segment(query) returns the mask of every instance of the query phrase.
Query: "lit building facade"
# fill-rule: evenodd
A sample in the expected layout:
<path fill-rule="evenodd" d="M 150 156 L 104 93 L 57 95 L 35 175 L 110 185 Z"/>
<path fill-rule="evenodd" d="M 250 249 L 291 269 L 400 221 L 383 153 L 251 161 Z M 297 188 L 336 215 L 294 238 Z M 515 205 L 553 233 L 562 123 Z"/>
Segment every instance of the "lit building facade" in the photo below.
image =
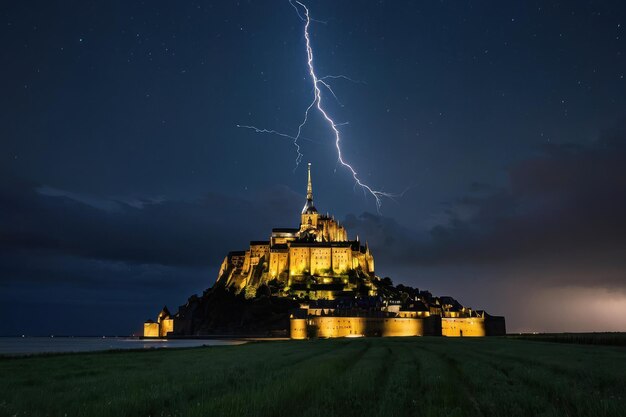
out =
<path fill-rule="evenodd" d="M 223 261 L 218 275 L 217 284 L 240 291 L 244 289 L 253 289 L 274 280 L 285 285 L 285 293 L 301 284 L 314 285 L 318 284 L 344 286 L 340 291 L 350 290 L 349 275 L 356 275 L 368 281 L 375 277 L 373 257 L 367 245 L 362 245 L 358 239 L 350 240 L 344 227 L 330 215 L 320 214 L 314 206 L 311 176 L 311 163 L 308 168 L 307 194 L 306 201 L 301 213 L 301 220 L 299 228 L 274 228 L 268 241 L 251 241 L 248 250 L 242 251 L 230 252 Z M 314 298 L 318 292 L 313 288 Z"/>

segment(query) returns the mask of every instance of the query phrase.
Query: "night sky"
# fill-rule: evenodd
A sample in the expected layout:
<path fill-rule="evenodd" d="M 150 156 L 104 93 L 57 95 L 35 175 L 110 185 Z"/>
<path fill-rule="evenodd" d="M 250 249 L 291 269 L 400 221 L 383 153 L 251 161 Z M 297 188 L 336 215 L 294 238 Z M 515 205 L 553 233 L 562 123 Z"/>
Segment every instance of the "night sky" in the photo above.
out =
<path fill-rule="evenodd" d="M 303 24 L 288 0 L 238 2 L 24 1 L 0 5 L 1 66 L 0 82 L 0 335 L 30 334 L 119 335 L 141 331 L 143 320 L 154 317 L 164 304 L 173 309 L 214 283 L 219 265 L 228 251 L 245 249 L 250 240 L 267 240 L 272 227 L 297 227 L 306 191 L 306 162 L 312 162 L 314 195 L 317 210 L 330 212 L 346 226 L 350 237 L 367 240 L 375 256 L 377 275 L 441 295 L 451 295 L 464 304 L 506 317 L 508 331 L 626 331 L 626 8 L 621 1 L 500 2 L 452 1 L 308 1 L 312 18 L 311 37 L 317 75 L 346 75 L 358 82 L 329 78 L 340 103 L 323 90 L 324 104 L 341 129 L 344 157 L 373 188 L 404 195 L 377 208 L 374 199 L 355 186 L 349 172 L 338 163 L 331 130 L 315 112 L 302 132 L 303 163 L 296 167 L 296 149 L 288 138 L 236 128 L 246 124 L 294 135 L 313 94 L 307 66 Z"/>

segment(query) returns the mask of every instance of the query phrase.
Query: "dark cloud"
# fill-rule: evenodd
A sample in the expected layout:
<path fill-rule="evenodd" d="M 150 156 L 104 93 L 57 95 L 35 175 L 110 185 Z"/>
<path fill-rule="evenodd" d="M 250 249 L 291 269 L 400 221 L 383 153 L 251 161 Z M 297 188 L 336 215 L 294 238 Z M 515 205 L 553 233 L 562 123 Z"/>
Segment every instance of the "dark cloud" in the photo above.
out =
<path fill-rule="evenodd" d="M 29 181 L 4 173 L 0 178 L 0 301 L 6 319 L 0 327 L 0 334 L 35 334 L 48 333 L 85 334 L 86 329 L 95 334 L 126 334 L 137 331 L 139 325 L 165 303 L 174 307 L 181 304 L 192 294 L 201 292 L 215 281 L 218 267 L 228 250 L 246 249 L 249 240 L 267 239 L 272 227 L 291 226 L 298 221 L 299 206 L 304 197 L 283 186 L 277 186 L 258 194 L 236 197 L 213 193 L 191 200 L 170 200 L 163 198 L 104 198 L 76 193 Z M 52 314 L 54 320 L 43 317 Z"/>
<path fill-rule="evenodd" d="M 283 222 L 289 225 L 297 220 L 298 206 L 302 198 L 285 187 L 277 187 L 247 198 L 209 193 L 195 200 L 185 201 L 134 199 L 130 202 L 117 199 L 104 199 L 76 194 L 12 178 L 7 175 L 0 185 L 0 248 L 12 251 L 30 251 L 91 259 L 174 266 L 195 266 L 218 265 L 228 249 L 245 248 L 248 240 L 267 238 L 271 227 Z"/>
<path fill-rule="evenodd" d="M 345 219 L 349 229 L 367 236 L 379 260 L 378 265 L 399 263 L 419 266 L 480 265 L 542 268 L 547 271 L 558 265 L 559 273 L 552 276 L 552 281 L 567 282 L 573 285 L 610 286 L 626 286 L 626 216 L 626 134 L 624 130 L 617 129 L 605 134 L 601 140 L 589 146 L 557 145 L 545 147 L 536 155 L 514 165 L 509 172 L 510 186 L 498 189 L 474 184 L 467 195 L 445 204 L 436 224 L 427 233 L 414 231 L 400 225 L 393 220 L 365 213 L 358 217 L 351 215 Z"/>
<path fill-rule="evenodd" d="M 175 307 L 185 302 L 188 296 L 198 293 L 212 284 L 218 268 L 170 266 L 81 258 L 40 251 L 21 250 L 0 254 L 0 308 L 5 318 L 0 325 L 0 334 L 68 334 L 72 335 L 93 334 L 126 334 L 138 332 L 143 321 L 151 317 L 164 304 Z"/>
<path fill-rule="evenodd" d="M 556 145 L 544 147 L 533 156 L 520 161 L 509 169 L 509 183 L 505 188 L 473 183 L 466 195 L 443 204 L 442 209 L 429 218 L 430 227 L 420 230 L 418 220 L 406 226 L 391 219 L 367 213 L 346 216 L 345 223 L 351 232 L 366 236 L 375 255 L 378 275 L 390 275 L 395 281 L 431 290 L 435 293 L 452 295 L 465 304 L 506 316 L 508 331 L 623 331 L 625 322 L 622 318 L 626 312 L 626 153 L 626 133 L 623 128 L 604 133 L 601 140 L 588 146 L 572 145 Z"/>

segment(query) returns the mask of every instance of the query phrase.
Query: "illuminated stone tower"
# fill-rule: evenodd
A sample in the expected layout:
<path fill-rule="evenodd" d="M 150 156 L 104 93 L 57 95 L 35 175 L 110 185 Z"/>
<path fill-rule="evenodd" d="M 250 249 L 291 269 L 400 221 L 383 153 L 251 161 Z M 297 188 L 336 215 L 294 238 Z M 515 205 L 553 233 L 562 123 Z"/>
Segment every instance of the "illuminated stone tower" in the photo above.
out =
<path fill-rule="evenodd" d="M 307 202 L 311 202 L 312 204 L 313 196 L 312 190 L 311 171 L 311 163 L 308 163 L 308 173 L 307 192 Z"/>
<path fill-rule="evenodd" d="M 306 201 L 301 214 L 301 221 L 300 232 L 305 232 L 309 230 L 313 230 L 317 229 L 319 216 L 317 211 L 313 203 L 313 197 L 311 175 L 311 163 L 308 163 L 308 171 L 307 194 Z"/>

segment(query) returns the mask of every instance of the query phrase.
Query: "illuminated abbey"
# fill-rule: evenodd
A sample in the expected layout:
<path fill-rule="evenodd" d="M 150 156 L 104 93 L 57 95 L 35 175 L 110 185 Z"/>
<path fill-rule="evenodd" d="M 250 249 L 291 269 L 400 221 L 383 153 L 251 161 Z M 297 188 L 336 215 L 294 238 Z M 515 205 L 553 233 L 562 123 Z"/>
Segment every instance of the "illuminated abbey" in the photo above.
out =
<path fill-rule="evenodd" d="M 237 296 L 252 301 L 263 298 L 289 304 L 289 311 L 284 310 L 284 316 L 289 318 L 284 333 L 295 339 L 314 337 L 371 336 L 419 336 L 423 335 L 472 336 L 500 335 L 505 333 L 505 318 L 490 316 L 486 312 L 465 307 L 450 297 L 434 297 L 428 292 L 399 285 L 395 288 L 388 278 L 382 279 L 375 275 L 374 259 L 367 244 L 363 245 L 359 239 L 350 240 L 345 228 L 330 215 L 320 214 L 314 205 L 310 163 L 309 163 L 306 201 L 302 210 L 299 228 L 275 228 L 267 241 L 251 241 L 248 250 L 231 252 L 223 260 L 215 285 L 200 298 L 193 295 L 173 316 L 165 307 L 154 322 L 150 320 L 144 324 L 144 337 L 155 337 L 197 335 L 208 333 L 205 316 L 212 314 L 223 317 L 205 304 L 219 302 L 218 295 L 222 298 Z"/>
<path fill-rule="evenodd" d="M 288 228 L 274 228 L 268 241 L 252 241 L 248 250 L 229 253 L 222 263 L 217 283 L 253 294 L 258 287 L 274 280 L 284 285 L 283 293 L 299 296 L 306 296 L 311 299 L 333 299 L 341 293 L 354 290 L 357 284 L 364 284 L 372 287 L 371 281 L 375 278 L 374 271 L 374 260 L 367 245 L 363 246 L 358 239 L 349 240 L 345 229 L 332 216 L 320 214 L 314 206 L 310 167 L 309 163 L 306 202 L 302 210 L 300 227 L 292 229 Z"/>

